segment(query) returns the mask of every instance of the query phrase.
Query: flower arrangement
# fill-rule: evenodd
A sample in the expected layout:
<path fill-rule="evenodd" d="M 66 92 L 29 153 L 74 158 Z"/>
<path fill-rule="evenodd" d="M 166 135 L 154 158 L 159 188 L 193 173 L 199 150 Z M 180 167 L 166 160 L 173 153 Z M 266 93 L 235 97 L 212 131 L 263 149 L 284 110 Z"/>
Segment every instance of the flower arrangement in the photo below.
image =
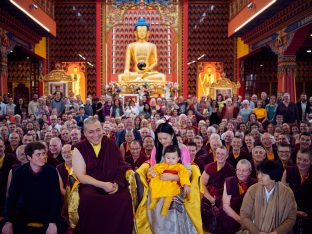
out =
<path fill-rule="evenodd" d="M 138 86 L 134 86 L 133 89 L 133 93 L 135 93 L 139 94 L 140 98 L 142 98 L 142 96 L 147 96 L 145 97 L 149 98 L 153 91 L 149 84 L 145 83 L 145 84 Z"/>
<path fill-rule="evenodd" d="M 168 82 L 165 87 L 164 89 L 165 93 L 165 97 L 168 98 L 173 97 L 177 95 L 179 91 L 179 84 L 176 82 Z"/>
<path fill-rule="evenodd" d="M 118 96 L 121 91 L 122 91 L 120 86 L 116 83 L 110 82 L 110 83 L 106 85 L 105 89 L 107 94 L 111 95 L 113 97 Z"/>

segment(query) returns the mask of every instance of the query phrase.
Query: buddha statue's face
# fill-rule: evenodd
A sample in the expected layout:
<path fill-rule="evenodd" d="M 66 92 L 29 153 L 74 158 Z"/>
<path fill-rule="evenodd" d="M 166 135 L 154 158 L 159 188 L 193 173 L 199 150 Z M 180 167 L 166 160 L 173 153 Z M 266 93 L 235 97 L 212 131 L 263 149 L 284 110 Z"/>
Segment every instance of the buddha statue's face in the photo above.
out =
<path fill-rule="evenodd" d="M 149 29 L 145 26 L 137 26 L 136 30 L 137 38 L 138 39 L 140 40 L 145 39 L 147 38 L 148 30 Z"/>

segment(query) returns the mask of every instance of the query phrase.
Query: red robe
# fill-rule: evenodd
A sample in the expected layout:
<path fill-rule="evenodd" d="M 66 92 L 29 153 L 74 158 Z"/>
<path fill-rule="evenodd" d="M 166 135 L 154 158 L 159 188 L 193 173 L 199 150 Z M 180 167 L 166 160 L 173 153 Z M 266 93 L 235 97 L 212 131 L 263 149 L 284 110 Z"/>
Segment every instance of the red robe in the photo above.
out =
<path fill-rule="evenodd" d="M 241 194 L 239 191 L 239 184 L 238 180 L 236 176 L 226 178 L 225 182 L 226 186 L 227 194 L 231 195 L 230 206 L 237 214 L 240 214 L 240 208 L 245 194 L 247 190 Z M 218 228 L 219 226 L 217 233 L 229 233 L 227 234 L 235 233 L 238 231 L 241 225 L 235 220 L 231 217 L 227 215 L 224 211 L 221 211 L 219 218 L 219 222 Z M 252 185 L 256 183 L 257 181 L 256 179 L 249 177 L 246 183 L 246 185 L 247 189 Z"/>
<path fill-rule="evenodd" d="M 238 157 L 236 159 L 234 156 L 233 152 L 231 152 L 229 153 L 229 157 L 227 158 L 227 162 L 233 166 L 235 169 L 237 164 L 241 159 L 247 159 L 248 161 L 252 161 L 250 160 L 253 158 L 249 157 L 248 153 L 244 152 L 246 151 L 241 150 Z"/>
<path fill-rule="evenodd" d="M 144 152 L 145 151 L 141 150 L 139 158 L 135 161 L 134 160 L 130 152 L 130 155 L 125 155 L 125 161 L 131 165 L 132 170 L 135 170 L 141 166 L 144 162 L 148 160 L 148 158 Z"/>
<path fill-rule="evenodd" d="M 217 227 L 216 222 L 215 216 L 217 215 L 221 202 L 223 191 L 224 182 L 226 178 L 230 177 L 235 175 L 235 170 L 229 163 L 225 163 L 224 167 L 221 170 L 217 171 L 217 162 L 213 162 L 205 166 L 205 171 L 209 176 L 208 184 L 206 186 L 209 193 L 213 196 L 215 196 L 215 207 L 213 207 L 207 198 L 203 197 L 202 199 L 201 212 L 203 224 L 204 229 L 210 232 L 214 233 Z"/>
<path fill-rule="evenodd" d="M 217 171 L 217 162 L 213 162 L 205 166 L 205 171 L 209 176 L 208 184 L 206 186 L 208 190 L 208 191 L 211 195 L 216 197 L 216 201 L 215 203 L 218 207 L 221 203 L 221 201 L 223 193 L 224 182 L 226 178 L 230 177 L 235 175 L 235 170 L 230 164 L 226 162 L 224 166 L 221 170 Z"/>
<path fill-rule="evenodd" d="M 126 170 L 130 168 L 128 166 L 122 159 L 121 154 L 115 143 L 103 136 L 100 152 L 97 158 L 90 143 L 86 139 L 79 143 L 76 147 L 81 154 L 86 164 L 86 174 L 91 176 L 96 179 L 107 182 L 117 183 L 119 187 L 117 193 L 109 195 L 102 189 L 86 184 L 80 184 L 79 189 L 80 201 L 78 210 L 79 216 L 79 220 L 75 230 L 75 234 L 89 234 L 118 233 L 131 234 L 133 227 L 133 216 L 131 196 L 128 190 L 125 175 Z"/>

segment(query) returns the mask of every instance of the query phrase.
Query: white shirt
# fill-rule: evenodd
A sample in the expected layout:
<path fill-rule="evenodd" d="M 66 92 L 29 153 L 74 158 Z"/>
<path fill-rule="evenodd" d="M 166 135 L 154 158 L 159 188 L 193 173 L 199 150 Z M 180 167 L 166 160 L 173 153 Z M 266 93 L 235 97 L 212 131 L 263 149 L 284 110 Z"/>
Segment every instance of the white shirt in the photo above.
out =
<path fill-rule="evenodd" d="M 268 191 L 266 187 L 264 187 L 265 189 L 265 190 L 266 199 L 267 203 L 273 193 L 275 189 L 275 187 L 272 188 L 271 191 Z"/>
<path fill-rule="evenodd" d="M 305 120 L 305 114 L 307 102 L 303 103 L 304 102 L 301 102 L 302 116 L 302 120 Z"/>
<path fill-rule="evenodd" d="M 1 102 L 0 103 L 0 115 L 6 115 L 7 113 L 7 105 L 5 103 Z"/>

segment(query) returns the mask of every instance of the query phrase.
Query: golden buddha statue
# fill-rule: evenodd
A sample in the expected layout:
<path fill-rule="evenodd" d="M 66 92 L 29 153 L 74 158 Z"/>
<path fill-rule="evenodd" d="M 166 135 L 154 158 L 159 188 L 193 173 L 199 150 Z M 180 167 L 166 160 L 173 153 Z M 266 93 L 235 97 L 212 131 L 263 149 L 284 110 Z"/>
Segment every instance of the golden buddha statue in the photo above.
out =
<path fill-rule="evenodd" d="M 125 69 L 123 74 L 119 74 L 118 77 L 119 82 L 130 82 L 134 81 L 151 82 L 166 82 L 166 76 L 162 73 L 157 72 L 156 69 L 158 63 L 157 54 L 157 48 L 155 44 L 148 42 L 149 30 L 150 25 L 146 22 L 144 18 L 140 18 L 135 25 L 135 32 L 136 42 L 130 43 L 127 47 L 126 52 L 125 65 Z M 133 62 L 134 66 L 132 69 L 134 71 L 130 71 L 131 67 L 131 62 Z"/>

